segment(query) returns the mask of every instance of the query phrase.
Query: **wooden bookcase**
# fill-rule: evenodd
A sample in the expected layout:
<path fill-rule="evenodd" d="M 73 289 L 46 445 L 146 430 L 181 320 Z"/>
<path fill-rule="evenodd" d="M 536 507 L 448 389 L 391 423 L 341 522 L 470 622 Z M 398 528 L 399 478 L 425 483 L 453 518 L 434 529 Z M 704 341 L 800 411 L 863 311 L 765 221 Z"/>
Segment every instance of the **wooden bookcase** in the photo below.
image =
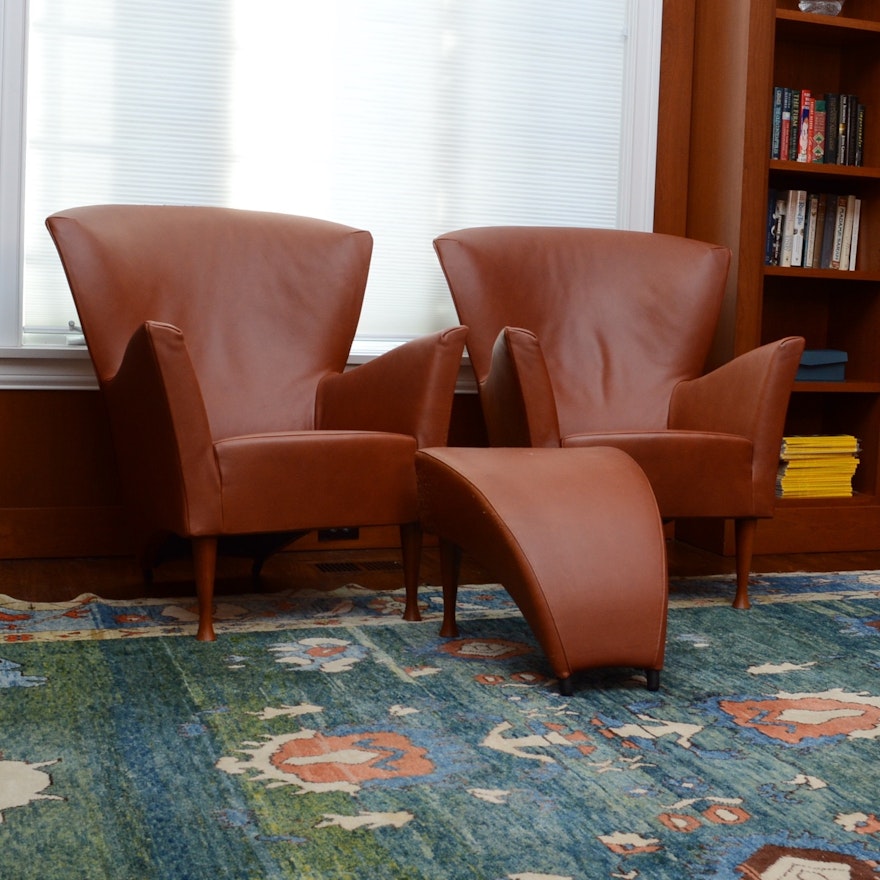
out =
<path fill-rule="evenodd" d="M 785 335 L 804 335 L 809 349 L 844 349 L 849 356 L 845 382 L 796 382 L 787 416 L 786 433 L 852 433 L 861 439 L 861 454 L 851 499 L 779 499 L 774 519 L 759 523 L 755 551 L 763 553 L 880 549 L 880 1 L 847 0 L 839 17 L 802 13 L 793 0 L 694 0 L 694 56 L 691 98 L 686 235 L 728 245 L 733 253 L 731 276 L 712 362 L 716 363 Z M 773 188 L 857 194 L 863 201 L 856 271 L 769 267 L 764 262 L 768 189 Z M 857 95 L 866 108 L 864 163 L 858 167 L 770 160 L 773 85 Z M 717 552 L 732 553 L 733 543 L 729 525 L 705 521 L 676 524 L 680 537 Z"/>

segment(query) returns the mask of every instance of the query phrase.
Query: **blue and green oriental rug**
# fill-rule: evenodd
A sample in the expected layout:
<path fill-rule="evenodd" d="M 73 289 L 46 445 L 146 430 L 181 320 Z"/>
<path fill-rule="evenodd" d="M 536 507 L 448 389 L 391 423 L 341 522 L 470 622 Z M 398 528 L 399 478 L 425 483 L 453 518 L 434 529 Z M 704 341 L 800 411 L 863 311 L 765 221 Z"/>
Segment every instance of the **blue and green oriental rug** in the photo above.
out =
<path fill-rule="evenodd" d="M 461 589 L 459 639 L 439 638 L 440 590 L 423 588 L 424 622 L 400 621 L 401 596 L 348 587 L 330 593 L 253 595 L 221 601 L 217 643 L 196 643 L 193 600 L 109 602 L 87 595 L 72 603 L 34 606 L 0 597 L 0 876 L 5 880 L 146 880 L 171 878 L 257 880 L 428 880 L 549 880 L 731 878 L 754 880 L 860 880 L 880 874 L 880 572 L 758 576 L 749 613 L 730 609 L 731 578 L 686 579 L 672 584 L 666 664 L 658 693 L 647 692 L 639 670 L 603 670 L 579 679 L 574 697 L 561 697 L 531 634 L 502 588 L 490 584 Z"/>

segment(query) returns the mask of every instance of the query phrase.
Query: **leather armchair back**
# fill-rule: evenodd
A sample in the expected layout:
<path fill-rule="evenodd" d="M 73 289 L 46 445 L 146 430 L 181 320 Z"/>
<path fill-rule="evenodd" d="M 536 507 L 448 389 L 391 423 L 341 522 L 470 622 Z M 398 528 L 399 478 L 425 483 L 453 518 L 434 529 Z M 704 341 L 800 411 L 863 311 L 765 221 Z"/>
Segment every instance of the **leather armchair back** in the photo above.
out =
<path fill-rule="evenodd" d="M 461 321 L 469 326 L 468 350 L 478 383 L 489 377 L 494 342 L 505 327 L 520 327 L 533 332 L 539 340 L 552 384 L 561 436 L 599 431 L 648 431 L 666 429 L 671 393 L 679 382 L 699 376 L 703 370 L 721 309 L 730 258 L 728 249 L 678 237 L 647 233 L 585 228 L 486 227 L 462 230 L 440 236 L 435 243 Z"/>
<path fill-rule="evenodd" d="M 51 222 L 100 383 L 107 386 L 117 373 L 129 342 L 145 321 L 163 322 L 180 328 L 198 381 L 214 439 L 248 433 L 313 429 L 316 392 L 321 377 L 344 369 L 360 313 L 372 249 L 371 233 L 324 221 L 269 213 L 180 206 L 112 206 L 79 207 L 53 216 Z M 64 261 L 65 253 L 77 253 L 76 261 Z"/>

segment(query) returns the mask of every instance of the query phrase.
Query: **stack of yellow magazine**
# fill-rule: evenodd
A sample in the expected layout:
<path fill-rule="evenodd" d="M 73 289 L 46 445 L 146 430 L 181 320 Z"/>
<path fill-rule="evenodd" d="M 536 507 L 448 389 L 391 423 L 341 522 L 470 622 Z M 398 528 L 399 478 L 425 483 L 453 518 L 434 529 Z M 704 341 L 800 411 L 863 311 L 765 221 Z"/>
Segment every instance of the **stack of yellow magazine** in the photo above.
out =
<path fill-rule="evenodd" d="M 777 497 L 844 497 L 852 495 L 852 479 L 858 466 L 859 440 L 851 435 L 818 435 L 814 436 L 787 436 L 783 438 L 776 487 Z"/>

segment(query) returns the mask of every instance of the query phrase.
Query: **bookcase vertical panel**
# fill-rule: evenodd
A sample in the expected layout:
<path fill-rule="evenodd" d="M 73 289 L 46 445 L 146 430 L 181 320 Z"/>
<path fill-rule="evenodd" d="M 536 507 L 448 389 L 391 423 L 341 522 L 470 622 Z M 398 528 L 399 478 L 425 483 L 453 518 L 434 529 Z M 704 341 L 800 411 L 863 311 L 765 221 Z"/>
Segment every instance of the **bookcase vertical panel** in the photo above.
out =
<path fill-rule="evenodd" d="M 779 499 L 776 517 L 759 525 L 755 551 L 772 553 L 880 549 L 880 252 L 880 1 L 847 0 L 839 17 L 800 12 L 797 0 L 695 0 L 694 56 L 687 235 L 728 245 L 733 253 L 730 285 L 713 356 L 719 362 L 785 335 L 804 335 L 809 349 L 842 349 L 848 356 L 843 382 L 796 382 L 786 421 L 786 433 L 855 434 L 861 442 L 860 464 L 853 481 L 854 497 L 836 499 Z M 766 265 L 768 193 L 793 189 L 837 195 L 852 195 L 862 200 L 855 271 Z M 806 163 L 771 157 L 773 86 L 856 95 L 866 109 L 862 164 Z M 684 522 L 676 525 L 677 536 L 722 553 L 733 552 L 728 528 L 715 523 Z M 735 35 L 726 45 L 724 34 Z"/>

